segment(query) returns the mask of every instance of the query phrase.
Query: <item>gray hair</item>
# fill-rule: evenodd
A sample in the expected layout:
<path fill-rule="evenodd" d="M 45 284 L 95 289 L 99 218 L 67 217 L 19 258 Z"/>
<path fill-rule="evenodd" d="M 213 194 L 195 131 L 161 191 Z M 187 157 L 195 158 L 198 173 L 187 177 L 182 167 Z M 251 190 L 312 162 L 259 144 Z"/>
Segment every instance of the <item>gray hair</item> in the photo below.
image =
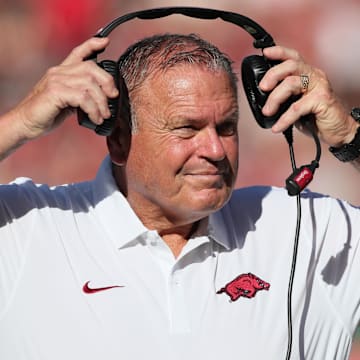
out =
<path fill-rule="evenodd" d="M 212 71 L 223 71 L 228 74 L 235 96 L 237 96 L 237 77 L 232 68 L 232 62 L 228 56 L 220 51 L 217 47 L 213 45 L 194 34 L 185 35 L 177 34 L 162 34 L 145 38 L 131 45 L 120 57 L 118 61 L 118 65 L 120 73 L 124 79 L 125 83 L 130 94 L 139 87 L 150 75 L 154 75 L 160 71 L 165 71 L 179 64 L 195 64 L 203 66 Z M 136 122 L 133 106 L 132 108 L 132 122 L 133 132 L 136 128 Z"/>

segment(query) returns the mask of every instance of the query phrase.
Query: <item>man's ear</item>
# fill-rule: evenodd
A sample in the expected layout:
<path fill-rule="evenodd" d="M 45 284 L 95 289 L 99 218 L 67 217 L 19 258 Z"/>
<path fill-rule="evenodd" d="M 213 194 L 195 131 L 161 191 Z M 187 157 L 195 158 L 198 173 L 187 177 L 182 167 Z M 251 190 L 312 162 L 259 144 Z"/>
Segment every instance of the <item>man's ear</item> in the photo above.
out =
<path fill-rule="evenodd" d="M 111 134 L 107 138 L 107 144 L 111 160 L 115 164 L 121 166 L 125 165 L 127 160 L 130 149 L 131 141 L 131 114 L 129 98 L 128 91 L 124 81 L 122 77 L 120 77 L 119 85 L 120 89 L 119 88 L 120 93 L 118 107 L 118 116 L 115 127 Z"/>
<path fill-rule="evenodd" d="M 131 138 L 131 132 L 125 131 L 121 128 L 117 126 L 113 131 L 111 135 L 106 139 L 110 157 L 112 162 L 116 165 L 121 166 L 125 165 L 127 160 L 130 148 Z"/>

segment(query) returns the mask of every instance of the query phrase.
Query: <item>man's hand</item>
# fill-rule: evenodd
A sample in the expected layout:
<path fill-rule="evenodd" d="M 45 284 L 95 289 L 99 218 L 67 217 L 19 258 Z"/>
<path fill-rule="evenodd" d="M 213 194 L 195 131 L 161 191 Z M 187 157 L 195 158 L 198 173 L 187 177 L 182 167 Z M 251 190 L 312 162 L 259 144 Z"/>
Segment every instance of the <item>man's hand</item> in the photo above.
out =
<path fill-rule="evenodd" d="M 293 103 L 272 128 L 273 132 L 279 132 L 283 131 L 292 124 L 295 124 L 301 117 L 309 114 L 313 114 L 316 127 L 320 138 L 329 145 L 336 147 L 351 141 L 355 135 L 357 128 L 360 125 L 350 116 L 348 111 L 339 100 L 334 93 L 327 77 L 324 72 L 306 63 L 296 50 L 291 49 L 280 46 L 269 47 L 264 49 L 264 54 L 268 59 L 275 60 L 282 60 L 280 64 L 273 67 L 267 72 L 259 84 L 261 89 L 267 92 L 271 92 L 263 110 L 264 115 L 269 116 L 274 114 L 280 105 L 292 95 L 301 95 L 300 99 Z M 305 75 L 310 79 L 307 88 L 301 81 L 301 75 Z M 297 124 L 301 131 L 301 124 Z"/>
<path fill-rule="evenodd" d="M 91 53 L 104 49 L 110 41 L 106 38 L 98 38 L 94 37 L 75 48 L 61 64 L 50 68 L 29 94 L 12 112 L 12 117 L 16 124 L 15 130 L 19 132 L 19 137 L 28 140 L 36 138 L 50 131 L 60 124 L 75 108 L 80 108 L 87 113 L 92 121 L 97 124 L 101 124 L 105 118 L 110 116 L 107 99 L 118 95 L 112 76 L 98 66 L 92 61 L 84 61 Z"/>

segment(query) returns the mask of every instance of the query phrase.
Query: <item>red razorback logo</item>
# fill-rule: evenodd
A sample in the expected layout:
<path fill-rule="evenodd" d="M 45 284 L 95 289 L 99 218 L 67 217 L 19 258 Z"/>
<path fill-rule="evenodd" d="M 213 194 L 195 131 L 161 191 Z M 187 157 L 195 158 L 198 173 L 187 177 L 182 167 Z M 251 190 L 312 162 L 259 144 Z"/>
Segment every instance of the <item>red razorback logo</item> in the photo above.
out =
<path fill-rule="evenodd" d="M 258 290 L 267 290 L 270 288 L 270 284 L 264 281 L 255 275 L 251 273 L 242 274 L 237 277 L 233 280 L 228 283 L 224 287 L 217 291 L 217 294 L 220 294 L 224 292 L 230 297 L 231 301 L 236 301 L 240 297 L 253 298 L 256 294 Z"/>

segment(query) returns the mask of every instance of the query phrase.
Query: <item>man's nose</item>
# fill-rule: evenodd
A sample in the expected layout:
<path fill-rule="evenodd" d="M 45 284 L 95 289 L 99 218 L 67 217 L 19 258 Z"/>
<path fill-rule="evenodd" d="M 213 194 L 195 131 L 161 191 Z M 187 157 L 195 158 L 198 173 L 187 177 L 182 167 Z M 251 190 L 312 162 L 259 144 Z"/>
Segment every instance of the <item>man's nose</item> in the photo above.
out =
<path fill-rule="evenodd" d="M 208 129 L 201 134 L 201 143 L 199 147 L 200 155 L 213 161 L 219 161 L 223 160 L 226 156 L 226 154 L 223 142 L 221 136 L 217 133 L 216 129 Z"/>

